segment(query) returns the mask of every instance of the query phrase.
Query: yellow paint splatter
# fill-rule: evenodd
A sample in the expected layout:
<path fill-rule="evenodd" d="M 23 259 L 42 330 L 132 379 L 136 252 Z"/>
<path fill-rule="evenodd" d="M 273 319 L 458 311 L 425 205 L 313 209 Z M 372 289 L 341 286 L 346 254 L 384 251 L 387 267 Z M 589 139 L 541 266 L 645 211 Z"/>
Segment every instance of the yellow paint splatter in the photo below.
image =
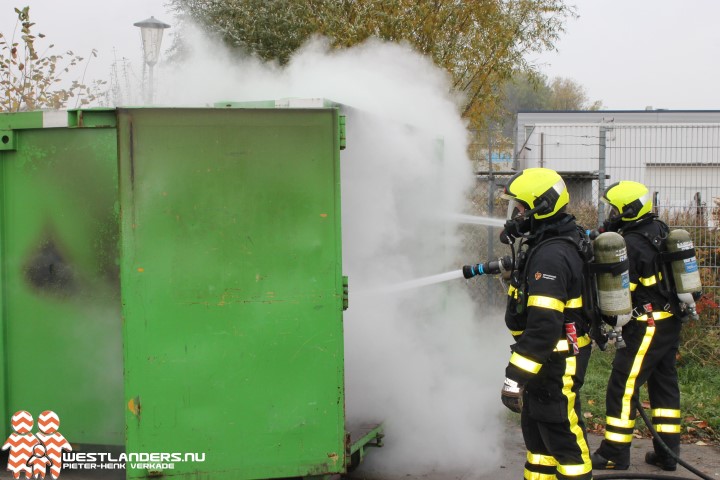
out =
<path fill-rule="evenodd" d="M 128 402 L 128 407 L 130 411 L 130 412 L 137 416 L 139 413 L 139 399 L 140 398 L 136 397 L 135 398 L 131 398 Z"/>

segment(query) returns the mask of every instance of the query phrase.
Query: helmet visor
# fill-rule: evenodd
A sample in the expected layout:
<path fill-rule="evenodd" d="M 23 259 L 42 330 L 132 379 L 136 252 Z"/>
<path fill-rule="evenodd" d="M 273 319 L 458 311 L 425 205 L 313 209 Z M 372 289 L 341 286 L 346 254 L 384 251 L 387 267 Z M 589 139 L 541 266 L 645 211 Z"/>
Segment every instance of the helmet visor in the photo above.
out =
<path fill-rule="evenodd" d="M 613 205 L 604 197 L 600 199 L 604 205 L 604 211 L 603 220 L 606 221 L 613 219 L 618 219 L 620 214 L 619 210 Z"/>
<path fill-rule="evenodd" d="M 527 210 L 524 204 L 513 198 L 511 198 L 508 203 L 507 214 L 506 219 L 511 220 L 521 215 Z"/>

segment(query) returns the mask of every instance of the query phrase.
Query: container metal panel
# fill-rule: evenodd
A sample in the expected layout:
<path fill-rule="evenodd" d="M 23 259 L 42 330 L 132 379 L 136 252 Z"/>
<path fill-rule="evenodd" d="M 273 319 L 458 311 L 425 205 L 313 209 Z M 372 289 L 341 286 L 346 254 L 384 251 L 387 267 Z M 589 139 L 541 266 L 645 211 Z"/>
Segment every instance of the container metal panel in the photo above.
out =
<path fill-rule="evenodd" d="M 125 352 L 125 391 L 128 452 L 176 452 L 205 453 L 205 462 L 177 463 L 171 475 L 198 478 L 275 478 L 344 471 L 345 441 L 342 317 L 343 284 L 341 266 L 338 116 L 336 109 L 131 109 L 118 111 L 121 223 L 121 275 Z M 129 479 L 144 475 L 130 470 Z"/>
<path fill-rule="evenodd" d="M 0 269 L 3 364 L 3 402 L 0 417 L 6 435 L 11 432 L 9 419 L 17 410 L 27 410 L 36 418 L 42 411 L 50 409 L 60 416 L 62 434 L 73 443 L 123 445 L 124 439 L 122 364 L 122 334 L 119 299 L 117 171 L 116 133 L 114 129 L 46 129 L 32 128 L 15 130 L 15 149 L 0 152 Z M 15 117 L 6 117 L 13 124 Z"/>

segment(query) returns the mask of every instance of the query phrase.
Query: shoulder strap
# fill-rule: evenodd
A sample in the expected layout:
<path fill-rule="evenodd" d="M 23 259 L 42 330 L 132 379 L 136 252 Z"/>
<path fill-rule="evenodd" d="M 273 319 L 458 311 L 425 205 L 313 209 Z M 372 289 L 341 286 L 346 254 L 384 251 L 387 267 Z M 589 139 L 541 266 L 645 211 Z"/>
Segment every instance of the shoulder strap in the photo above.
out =
<path fill-rule="evenodd" d="M 667 265 L 674 260 L 689 258 L 692 254 L 688 256 L 685 251 L 677 252 L 673 253 L 667 252 L 666 244 L 666 240 L 670 231 L 669 226 L 661 220 L 655 219 L 660 225 L 661 232 L 657 235 L 653 236 L 646 232 L 639 232 L 635 231 L 625 232 L 623 236 L 634 235 L 644 238 L 655 248 L 656 254 L 654 258 L 654 263 L 656 271 L 661 272 L 662 276 L 657 283 L 658 292 L 667 300 L 674 302 L 676 297 L 674 284 L 670 279 L 671 271 Z"/>
<path fill-rule="evenodd" d="M 666 223 L 658 219 L 654 220 L 661 225 L 661 233 L 655 236 L 651 236 L 648 232 L 631 230 L 623 233 L 623 236 L 633 235 L 642 237 L 646 240 L 659 252 L 663 252 L 666 250 L 665 245 L 665 240 L 666 240 L 670 230 Z"/>

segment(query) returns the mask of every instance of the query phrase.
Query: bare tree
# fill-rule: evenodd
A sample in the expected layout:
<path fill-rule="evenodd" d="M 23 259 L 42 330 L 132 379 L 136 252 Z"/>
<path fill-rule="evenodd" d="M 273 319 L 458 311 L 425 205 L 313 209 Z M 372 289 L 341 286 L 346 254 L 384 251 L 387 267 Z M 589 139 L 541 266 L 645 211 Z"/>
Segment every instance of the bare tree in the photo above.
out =
<path fill-rule="evenodd" d="M 30 21 L 30 10 L 27 6 L 21 9 L 15 8 L 18 19 L 16 29 L 9 38 L 0 31 L 0 108 L 0 112 L 13 112 L 42 109 L 55 109 L 85 106 L 97 99 L 99 89 L 106 82 L 98 80 L 88 87 L 82 81 L 74 80 L 67 86 L 62 86 L 64 77 L 72 71 L 80 68 L 84 61 L 86 70 L 89 60 L 68 51 L 63 55 L 51 53 L 55 45 L 51 44 L 41 53 L 36 42 L 46 37 L 42 33 L 34 34 L 32 28 L 36 25 Z M 92 49 L 91 56 L 96 56 L 96 51 Z"/>

